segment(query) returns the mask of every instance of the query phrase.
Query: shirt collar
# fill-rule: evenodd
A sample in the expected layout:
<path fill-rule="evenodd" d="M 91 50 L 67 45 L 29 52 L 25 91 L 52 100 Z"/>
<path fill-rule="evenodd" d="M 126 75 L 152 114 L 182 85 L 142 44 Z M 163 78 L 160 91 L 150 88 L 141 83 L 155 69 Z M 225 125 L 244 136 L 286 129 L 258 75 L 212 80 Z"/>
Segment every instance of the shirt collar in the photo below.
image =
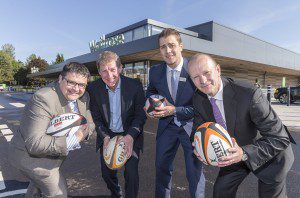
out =
<path fill-rule="evenodd" d="M 213 98 L 217 99 L 215 100 L 223 101 L 223 83 L 221 79 L 220 87 L 219 91 L 217 93 Z M 207 95 L 209 99 L 212 98 L 211 96 Z"/>
<path fill-rule="evenodd" d="M 175 70 L 179 72 L 181 72 L 183 65 L 183 59 L 181 56 L 181 61 L 180 62 L 174 69 Z M 174 68 L 171 68 L 168 64 L 167 67 L 167 72 L 171 72 L 173 69 Z"/>
<path fill-rule="evenodd" d="M 112 90 L 106 85 L 106 88 L 108 91 L 115 92 L 119 89 L 120 89 L 121 81 L 121 77 L 119 77 L 118 85 L 117 86 L 115 90 L 114 91 Z"/>

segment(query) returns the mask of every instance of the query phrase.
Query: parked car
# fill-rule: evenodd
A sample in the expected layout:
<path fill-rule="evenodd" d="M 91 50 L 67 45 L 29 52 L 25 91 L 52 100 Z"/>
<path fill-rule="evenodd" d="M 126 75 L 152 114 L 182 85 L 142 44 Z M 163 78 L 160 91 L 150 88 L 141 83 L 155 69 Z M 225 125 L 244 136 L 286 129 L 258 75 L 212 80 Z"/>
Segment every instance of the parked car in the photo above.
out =
<path fill-rule="evenodd" d="M 277 88 L 274 93 L 274 98 L 279 100 L 281 104 L 282 103 L 286 103 L 288 98 L 287 95 L 287 87 L 283 87 L 281 88 Z M 300 86 L 296 86 L 298 87 L 290 87 L 290 102 L 292 103 L 298 100 L 300 100 Z"/>

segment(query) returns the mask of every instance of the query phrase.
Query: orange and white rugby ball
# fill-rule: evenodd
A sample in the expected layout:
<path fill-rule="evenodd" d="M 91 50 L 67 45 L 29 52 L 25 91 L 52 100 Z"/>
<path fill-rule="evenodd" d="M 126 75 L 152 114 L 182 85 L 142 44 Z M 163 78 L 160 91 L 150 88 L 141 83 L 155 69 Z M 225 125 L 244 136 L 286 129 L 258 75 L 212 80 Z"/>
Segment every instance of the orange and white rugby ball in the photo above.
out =
<path fill-rule="evenodd" d="M 121 168 L 126 162 L 127 161 L 127 157 L 125 155 L 125 143 L 121 141 L 121 142 L 117 144 L 118 140 L 123 137 L 119 135 L 112 138 L 110 140 L 106 149 L 103 153 L 104 160 L 107 167 L 113 170 Z"/>
<path fill-rule="evenodd" d="M 197 128 L 194 137 L 194 142 L 196 151 L 200 154 L 200 156 L 206 163 L 210 165 L 217 166 L 219 161 L 221 157 L 226 156 L 229 154 L 227 150 L 233 146 L 233 144 L 230 136 L 226 130 L 220 125 L 216 123 L 212 122 L 206 122 Z"/>

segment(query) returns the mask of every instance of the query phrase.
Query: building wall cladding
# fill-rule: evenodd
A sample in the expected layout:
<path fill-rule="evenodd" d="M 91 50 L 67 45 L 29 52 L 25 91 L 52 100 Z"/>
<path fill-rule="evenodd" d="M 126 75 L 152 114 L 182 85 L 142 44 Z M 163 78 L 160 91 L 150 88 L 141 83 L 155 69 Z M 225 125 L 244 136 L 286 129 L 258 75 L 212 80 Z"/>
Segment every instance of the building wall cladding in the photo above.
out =
<path fill-rule="evenodd" d="M 239 68 L 235 68 L 231 67 L 232 68 L 222 68 L 221 71 L 222 75 L 226 77 L 231 77 L 237 79 L 242 79 L 249 80 L 249 81 L 254 84 L 257 79 L 262 88 L 266 88 L 268 84 L 275 88 L 280 87 L 281 87 L 283 77 L 287 78 L 286 79 L 286 86 L 296 86 L 300 84 L 300 76 L 282 75 L 272 73 L 268 73 L 263 71 L 257 71 L 246 69 Z"/>

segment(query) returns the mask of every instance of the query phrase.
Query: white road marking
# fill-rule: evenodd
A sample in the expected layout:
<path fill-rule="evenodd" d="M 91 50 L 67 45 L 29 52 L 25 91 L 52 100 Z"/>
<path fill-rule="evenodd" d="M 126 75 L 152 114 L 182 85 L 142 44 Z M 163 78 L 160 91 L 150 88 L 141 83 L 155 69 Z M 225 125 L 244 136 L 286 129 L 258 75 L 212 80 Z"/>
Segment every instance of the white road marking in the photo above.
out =
<path fill-rule="evenodd" d="M 6 188 L 5 184 L 3 180 L 2 172 L 0 170 L 0 190 L 2 190 Z"/>
<path fill-rule="evenodd" d="M 1 193 L 0 192 L 0 197 L 4 197 L 20 194 L 25 194 L 27 191 L 27 189 L 19 189 L 21 190 L 17 190 Z"/>
<path fill-rule="evenodd" d="M 13 135 L 6 135 L 5 137 L 8 143 L 9 142 L 10 142 L 13 137 Z"/>
<path fill-rule="evenodd" d="M 16 107 L 20 107 L 18 108 L 23 107 L 25 106 L 25 105 L 21 103 L 8 103 Z"/>
<path fill-rule="evenodd" d="M 4 137 L 6 138 L 7 142 L 10 142 L 13 136 L 13 132 L 9 129 L 1 129 L 1 131 Z"/>
<path fill-rule="evenodd" d="M 0 129 L 7 129 L 9 127 L 5 124 L 1 125 L 0 124 Z"/>
<path fill-rule="evenodd" d="M 5 136 L 6 135 L 10 135 L 14 133 L 9 129 L 1 129 L 2 134 Z"/>
<path fill-rule="evenodd" d="M 4 108 L 1 104 L 0 107 L 0 109 L 3 109 Z"/>

